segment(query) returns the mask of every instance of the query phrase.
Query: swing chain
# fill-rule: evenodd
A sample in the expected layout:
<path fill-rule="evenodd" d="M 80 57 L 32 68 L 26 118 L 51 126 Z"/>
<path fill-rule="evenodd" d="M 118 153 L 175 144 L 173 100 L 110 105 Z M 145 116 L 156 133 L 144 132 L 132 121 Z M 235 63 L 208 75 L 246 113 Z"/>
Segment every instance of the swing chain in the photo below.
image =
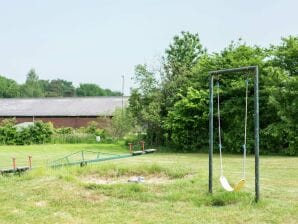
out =
<path fill-rule="evenodd" d="M 245 174 L 246 152 L 247 135 L 247 125 L 248 109 L 248 89 L 249 81 L 247 76 L 246 74 L 245 86 L 246 90 L 245 91 L 245 117 L 244 134 L 244 143 L 242 147 L 243 147 L 243 166 L 242 171 L 243 179 L 245 179 Z"/>
<path fill-rule="evenodd" d="M 246 86 L 245 95 L 245 111 L 244 138 L 244 143 L 242 146 L 243 150 L 243 154 L 242 173 L 243 179 L 245 179 L 245 172 L 246 154 L 247 149 L 246 151 L 247 133 L 247 126 L 248 108 L 248 89 L 249 81 L 247 77 L 246 75 L 245 86 Z M 219 82 L 219 76 L 217 79 L 217 103 L 218 121 L 218 135 L 220 159 L 220 173 L 222 177 L 223 175 L 223 171 L 222 152 L 222 148 L 221 133 L 221 129 L 220 110 L 220 102 L 219 91 L 220 87 Z"/>
<path fill-rule="evenodd" d="M 219 78 L 218 76 L 217 83 L 217 104 L 218 120 L 218 137 L 219 145 L 220 161 L 220 173 L 222 177 L 223 175 L 223 168 L 222 153 L 222 149 L 221 134 L 221 130 L 220 113 L 220 107 L 219 90 L 220 88 L 219 83 Z"/>

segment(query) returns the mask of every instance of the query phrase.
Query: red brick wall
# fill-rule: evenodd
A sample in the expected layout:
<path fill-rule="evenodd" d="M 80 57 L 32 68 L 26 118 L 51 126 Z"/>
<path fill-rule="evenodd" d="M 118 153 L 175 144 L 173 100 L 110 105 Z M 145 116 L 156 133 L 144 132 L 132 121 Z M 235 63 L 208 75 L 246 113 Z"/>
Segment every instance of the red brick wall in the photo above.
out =
<path fill-rule="evenodd" d="M 35 121 L 41 120 L 44 122 L 52 122 L 55 128 L 56 127 L 70 127 L 77 128 L 85 126 L 91 121 L 98 121 L 98 118 L 96 117 L 34 117 Z M 34 118 L 30 117 L 16 117 L 17 123 L 28 122 L 32 122 Z M 0 117 L 0 121 L 4 120 L 2 119 L 6 119 L 9 117 Z"/>

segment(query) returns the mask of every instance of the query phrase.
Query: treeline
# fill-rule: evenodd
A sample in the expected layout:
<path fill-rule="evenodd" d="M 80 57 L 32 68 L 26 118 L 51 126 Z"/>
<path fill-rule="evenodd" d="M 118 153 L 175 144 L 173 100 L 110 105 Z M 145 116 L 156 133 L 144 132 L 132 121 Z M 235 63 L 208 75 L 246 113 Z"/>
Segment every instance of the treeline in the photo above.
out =
<path fill-rule="evenodd" d="M 63 97 L 86 96 L 120 96 L 123 95 L 119 92 L 108 89 L 104 89 L 97 85 L 92 83 L 81 83 L 77 88 L 73 86 L 72 82 L 65 80 L 61 79 L 45 80 L 39 78 L 34 69 L 31 69 L 27 75 L 26 80 L 24 84 L 18 84 L 15 80 L 9 79 L 3 76 L 0 76 L 0 98 L 7 98 L 22 97 L 26 98 L 35 97 Z"/>
<path fill-rule="evenodd" d="M 298 127 L 298 36 L 291 36 L 281 39 L 281 43 L 266 48 L 258 46 L 250 46 L 240 40 L 232 43 L 220 52 L 208 53 L 200 42 L 198 34 L 194 34 L 187 32 L 183 32 L 176 36 L 166 50 L 161 63 L 161 70 L 157 72 L 146 65 L 137 65 L 135 69 L 135 81 L 137 85 L 131 92 L 129 109 L 138 126 L 147 133 L 147 142 L 152 144 L 165 146 L 182 151 L 197 151 L 207 150 L 208 148 L 209 82 L 208 71 L 222 69 L 258 65 L 260 72 L 260 153 L 272 153 L 293 155 L 298 154 L 298 137 L 297 133 Z M 253 79 L 248 74 L 240 73 L 218 77 L 220 83 L 222 142 L 224 152 L 240 152 L 244 139 L 245 82 L 247 78 L 249 83 L 248 116 L 248 132 L 247 149 L 252 154 L 254 149 L 254 133 L 253 118 L 254 114 L 253 101 Z M 218 144 L 217 128 L 217 101 L 214 97 L 214 109 L 215 143 Z M 217 89 L 215 80 L 214 92 L 215 97 Z M 215 149 L 219 148 L 215 145 Z"/>

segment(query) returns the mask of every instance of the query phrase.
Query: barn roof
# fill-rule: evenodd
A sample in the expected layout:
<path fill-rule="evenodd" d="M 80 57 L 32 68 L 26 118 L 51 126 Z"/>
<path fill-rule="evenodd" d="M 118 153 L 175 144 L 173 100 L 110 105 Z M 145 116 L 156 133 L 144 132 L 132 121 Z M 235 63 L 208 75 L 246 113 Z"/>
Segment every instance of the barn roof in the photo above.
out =
<path fill-rule="evenodd" d="M 116 108 L 122 108 L 122 97 L 74 97 L 52 98 L 10 98 L 0 99 L 0 116 L 66 116 L 111 116 Z M 128 102 L 128 97 L 123 97 L 124 101 L 124 107 Z"/>

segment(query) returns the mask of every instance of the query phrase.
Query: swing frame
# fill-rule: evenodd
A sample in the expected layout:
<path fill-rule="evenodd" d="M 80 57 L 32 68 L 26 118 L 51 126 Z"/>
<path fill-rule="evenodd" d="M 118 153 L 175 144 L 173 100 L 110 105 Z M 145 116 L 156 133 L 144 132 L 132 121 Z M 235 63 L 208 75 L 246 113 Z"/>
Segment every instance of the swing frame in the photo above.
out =
<path fill-rule="evenodd" d="M 242 72 L 248 72 L 246 73 L 254 76 L 254 141 L 255 163 L 255 200 L 257 203 L 260 199 L 260 193 L 259 172 L 260 174 L 259 165 L 259 71 L 258 66 L 247 66 L 249 67 L 244 67 L 228 69 L 211 71 L 209 73 L 209 193 L 213 193 L 213 155 L 214 139 L 213 134 L 214 130 L 213 123 L 213 96 L 214 76 L 221 75 L 225 75 L 233 73 Z"/>

